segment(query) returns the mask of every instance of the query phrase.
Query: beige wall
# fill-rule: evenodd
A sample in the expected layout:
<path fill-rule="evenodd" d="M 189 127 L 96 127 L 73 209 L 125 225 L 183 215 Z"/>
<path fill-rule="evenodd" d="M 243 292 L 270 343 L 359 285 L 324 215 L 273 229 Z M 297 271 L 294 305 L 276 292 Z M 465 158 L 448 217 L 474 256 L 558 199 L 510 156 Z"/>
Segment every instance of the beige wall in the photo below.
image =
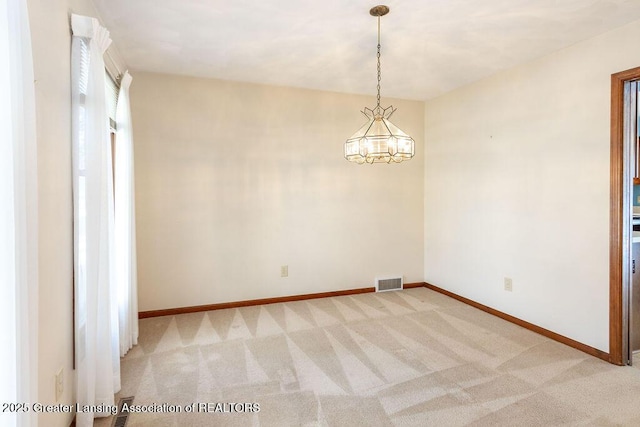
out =
<path fill-rule="evenodd" d="M 70 129 L 70 57 L 71 41 L 69 21 L 70 12 L 98 17 L 91 0 L 28 0 L 34 62 L 37 122 L 39 229 L 39 322 L 38 327 L 39 363 L 38 370 L 39 402 L 46 404 L 56 403 L 54 377 L 59 368 L 64 368 L 64 393 L 59 403 L 70 404 L 75 400 L 74 388 L 72 326 L 73 322 L 72 284 L 73 274 L 71 138 Z M 68 426 L 74 414 L 59 414 L 52 413 L 39 415 L 39 426 Z"/>
<path fill-rule="evenodd" d="M 640 20 L 629 25 L 442 96 L 427 103 L 425 113 L 425 280 L 459 294 L 602 350 L 608 351 L 609 259 L 609 182 L 610 74 L 640 65 Z M 504 276 L 513 278 L 513 293 L 504 292 Z"/>
<path fill-rule="evenodd" d="M 135 72 L 131 89 L 135 147 L 139 302 L 141 311 L 373 286 L 375 275 L 403 275 L 406 282 L 423 281 L 423 102 L 392 100 L 397 108 L 394 123 L 417 139 L 416 159 L 399 165 L 353 165 L 342 158 L 343 143 L 365 120 L 359 111 L 375 102 L 374 98 L 306 90 Z M 289 278 L 280 278 L 281 265 L 289 265 Z"/>

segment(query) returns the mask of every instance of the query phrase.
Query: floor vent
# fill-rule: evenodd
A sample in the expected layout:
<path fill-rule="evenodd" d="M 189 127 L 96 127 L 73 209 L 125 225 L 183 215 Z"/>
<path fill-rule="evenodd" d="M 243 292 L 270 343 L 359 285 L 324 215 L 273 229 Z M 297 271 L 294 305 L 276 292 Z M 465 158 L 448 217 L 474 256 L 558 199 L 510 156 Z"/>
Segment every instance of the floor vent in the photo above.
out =
<path fill-rule="evenodd" d="M 396 290 L 403 290 L 403 277 L 392 277 L 390 278 L 376 278 L 376 292 L 380 292 Z"/>
<path fill-rule="evenodd" d="M 112 427 L 125 427 L 127 423 L 130 412 L 123 412 L 122 409 L 124 404 L 131 406 L 133 402 L 134 398 L 133 396 L 130 397 L 126 397 L 119 400 L 118 406 L 118 410 L 117 414 L 114 418 L 113 422 Z"/>

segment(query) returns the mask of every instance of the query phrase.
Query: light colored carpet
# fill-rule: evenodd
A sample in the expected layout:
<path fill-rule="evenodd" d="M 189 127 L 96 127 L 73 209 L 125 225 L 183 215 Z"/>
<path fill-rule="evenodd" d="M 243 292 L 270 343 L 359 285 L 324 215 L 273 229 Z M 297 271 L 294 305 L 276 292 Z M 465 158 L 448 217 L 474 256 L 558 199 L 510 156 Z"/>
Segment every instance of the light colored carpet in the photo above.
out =
<path fill-rule="evenodd" d="M 401 291 L 330 298 L 144 319 L 140 321 L 140 342 L 122 361 L 122 390 L 116 398 L 135 395 L 134 405 L 164 404 L 185 405 L 197 402 L 236 402 L 259 403 L 259 413 L 131 414 L 128 426 L 460 426 L 640 425 L 640 368 L 616 367 L 425 288 Z M 99 419 L 95 426 L 111 426 L 111 419 Z"/>

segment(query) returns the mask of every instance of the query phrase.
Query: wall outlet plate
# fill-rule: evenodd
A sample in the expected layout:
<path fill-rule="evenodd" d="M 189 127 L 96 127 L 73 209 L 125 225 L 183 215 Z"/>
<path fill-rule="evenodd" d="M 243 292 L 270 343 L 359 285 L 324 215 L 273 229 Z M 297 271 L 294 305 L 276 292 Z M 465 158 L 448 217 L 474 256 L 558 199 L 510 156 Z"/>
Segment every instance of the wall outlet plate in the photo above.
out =
<path fill-rule="evenodd" d="M 281 277 L 288 277 L 288 265 L 283 265 L 285 266 L 281 266 Z"/>
<path fill-rule="evenodd" d="M 504 290 L 510 292 L 514 291 L 513 290 L 513 286 L 512 279 L 507 277 L 505 277 L 504 280 Z"/>

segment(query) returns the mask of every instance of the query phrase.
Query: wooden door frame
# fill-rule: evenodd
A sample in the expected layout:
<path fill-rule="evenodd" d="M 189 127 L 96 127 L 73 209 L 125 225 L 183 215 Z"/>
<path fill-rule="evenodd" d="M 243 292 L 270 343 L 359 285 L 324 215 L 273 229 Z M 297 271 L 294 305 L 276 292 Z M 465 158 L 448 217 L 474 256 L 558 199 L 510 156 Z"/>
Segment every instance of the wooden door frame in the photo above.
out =
<path fill-rule="evenodd" d="M 623 302 L 625 293 L 629 295 L 629 289 L 623 289 L 623 221 L 624 173 L 624 85 L 626 81 L 636 80 L 640 79 L 640 67 L 631 69 L 611 75 L 611 103 L 610 190 L 610 318 L 609 359 L 612 364 L 623 365 L 624 351 L 623 335 L 625 332 L 623 316 L 627 315 Z"/>

